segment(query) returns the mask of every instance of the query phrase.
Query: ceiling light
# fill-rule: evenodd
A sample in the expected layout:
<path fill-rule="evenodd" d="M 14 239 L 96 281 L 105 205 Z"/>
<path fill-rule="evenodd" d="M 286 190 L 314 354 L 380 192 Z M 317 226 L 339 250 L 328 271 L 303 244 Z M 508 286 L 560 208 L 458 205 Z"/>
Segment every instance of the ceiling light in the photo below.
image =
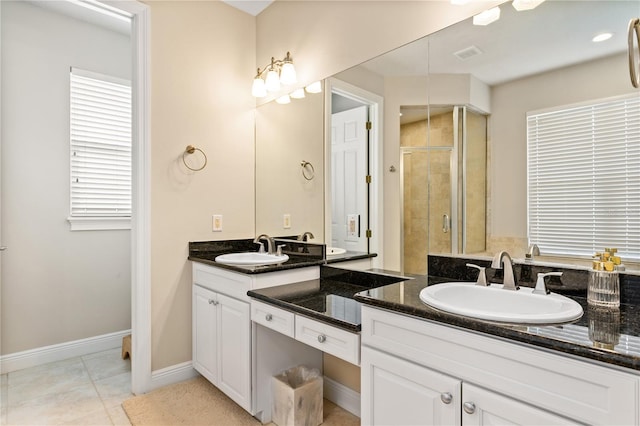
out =
<path fill-rule="evenodd" d="M 320 93 L 322 90 L 322 86 L 320 81 L 316 81 L 316 82 L 309 84 L 311 85 L 306 86 L 305 90 L 309 93 Z"/>
<path fill-rule="evenodd" d="M 284 95 L 276 99 L 276 102 L 280 104 L 289 104 L 291 101 L 289 95 Z"/>
<path fill-rule="evenodd" d="M 473 24 L 476 25 L 485 26 L 490 24 L 500 18 L 500 7 L 496 7 L 487 10 L 473 17 Z"/>
<path fill-rule="evenodd" d="M 531 10 L 535 8 L 545 1 L 546 0 L 513 0 L 512 6 L 518 11 L 524 11 Z"/>
<path fill-rule="evenodd" d="M 606 33 L 602 33 L 598 34 L 592 38 L 592 41 L 595 42 L 600 42 L 608 40 L 613 36 L 613 34 L 608 32 L 604 32 Z"/>
<path fill-rule="evenodd" d="M 258 68 L 256 76 L 254 78 L 252 89 L 252 95 L 255 97 L 262 97 L 266 96 L 267 92 L 275 92 L 279 91 L 282 85 L 290 85 L 297 82 L 296 72 L 293 63 L 290 52 L 288 52 L 283 60 L 276 60 L 272 56 L 271 63 L 262 69 Z M 265 76 L 263 81 L 263 75 Z"/>
<path fill-rule="evenodd" d="M 305 92 L 303 88 L 301 88 L 296 90 L 290 94 L 290 97 L 296 99 L 300 99 L 305 97 Z"/>

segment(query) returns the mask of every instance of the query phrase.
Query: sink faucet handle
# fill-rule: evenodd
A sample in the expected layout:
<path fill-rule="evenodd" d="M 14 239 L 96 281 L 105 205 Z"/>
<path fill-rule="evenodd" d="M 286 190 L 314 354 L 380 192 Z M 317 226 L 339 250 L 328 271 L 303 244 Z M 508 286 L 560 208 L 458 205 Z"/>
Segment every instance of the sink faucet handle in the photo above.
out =
<path fill-rule="evenodd" d="M 467 267 L 475 268 L 479 270 L 478 279 L 477 277 L 476 285 L 482 286 L 486 286 L 488 285 L 486 277 L 486 268 L 481 266 L 469 263 L 466 264 Z"/>
<path fill-rule="evenodd" d="M 537 278 L 536 286 L 532 292 L 534 294 L 540 294 L 545 295 L 551 293 L 546 287 L 544 278 L 547 276 L 561 276 L 563 272 L 550 272 L 548 273 L 538 273 Z"/>
<path fill-rule="evenodd" d="M 276 254 L 278 256 L 282 256 L 283 254 L 283 247 L 285 247 L 284 243 L 283 245 L 277 245 L 277 249 Z"/>
<path fill-rule="evenodd" d="M 260 240 L 259 242 L 255 242 L 259 247 L 258 253 L 265 253 L 265 249 L 264 245 Z"/>

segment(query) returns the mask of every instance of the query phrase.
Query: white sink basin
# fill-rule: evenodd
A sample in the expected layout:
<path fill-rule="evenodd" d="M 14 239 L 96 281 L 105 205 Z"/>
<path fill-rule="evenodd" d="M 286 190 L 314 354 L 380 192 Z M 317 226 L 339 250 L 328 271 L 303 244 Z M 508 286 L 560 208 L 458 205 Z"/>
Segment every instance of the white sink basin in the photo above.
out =
<path fill-rule="evenodd" d="M 215 258 L 216 262 L 228 265 L 257 266 L 275 264 L 284 262 L 289 259 L 288 255 L 275 255 L 266 253 L 252 252 L 245 252 L 241 253 L 233 253 L 221 255 Z"/>
<path fill-rule="evenodd" d="M 498 283 L 485 287 L 466 282 L 450 282 L 430 286 L 420 291 L 420 299 L 425 303 L 435 308 L 458 315 L 493 321 L 513 323 L 536 324 L 562 323 L 575 320 L 583 316 L 583 309 L 577 302 L 564 296 L 553 293 L 546 295 L 532 294 L 533 288 L 521 287 L 518 291 L 504 290 Z"/>
<path fill-rule="evenodd" d="M 346 249 L 342 248 L 334 247 L 327 247 L 326 250 L 326 254 L 329 255 L 337 255 L 346 253 Z"/>

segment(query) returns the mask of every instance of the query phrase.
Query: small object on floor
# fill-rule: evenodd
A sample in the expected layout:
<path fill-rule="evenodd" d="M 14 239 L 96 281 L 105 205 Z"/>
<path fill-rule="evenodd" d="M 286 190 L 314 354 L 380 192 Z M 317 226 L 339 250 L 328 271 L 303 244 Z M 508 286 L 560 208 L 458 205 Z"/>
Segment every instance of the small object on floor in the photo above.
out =
<path fill-rule="evenodd" d="M 131 335 L 126 335 L 128 336 L 123 337 L 122 348 L 122 359 L 131 358 Z"/>

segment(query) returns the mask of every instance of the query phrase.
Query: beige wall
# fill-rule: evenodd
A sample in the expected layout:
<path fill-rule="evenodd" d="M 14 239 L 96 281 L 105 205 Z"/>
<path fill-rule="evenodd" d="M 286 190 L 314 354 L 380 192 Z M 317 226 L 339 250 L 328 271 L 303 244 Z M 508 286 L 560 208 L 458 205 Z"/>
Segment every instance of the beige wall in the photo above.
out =
<path fill-rule="evenodd" d="M 627 59 L 625 53 L 603 59 L 510 82 L 492 88 L 491 116 L 489 124 L 491 161 L 490 188 L 490 221 L 488 229 L 489 237 L 488 252 L 506 249 L 515 256 L 522 257 L 526 249 L 527 240 L 526 161 L 526 112 L 530 111 L 630 93 L 638 93 L 632 87 L 629 81 Z"/>
<path fill-rule="evenodd" d="M 191 265 L 187 258 L 189 241 L 249 238 L 254 237 L 254 112 L 255 102 L 250 93 L 251 78 L 255 62 L 255 18 L 221 2 L 204 1 L 149 1 L 151 20 L 151 241 L 152 370 L 156 370 L 191 360 Z M 182 152 L 189 143 L 201 148 L 208 155 L 208 165 L 200 172 L 188 172 L 182 164 Z M 212 233 L 212 214 L 223 214 L 223 232 Z"/>
<path fill-rule="evenodd" d="M 131 272 L 130 231 L 70 231 L 69 217 L 69 76 L 70 66 L 130 79 L 130 42 L 128 36 L 91 25 L 29 3 L 2 1 L 2 12 L 2 176 L 2 244 L 9 248 L 2 253 L 1 306 L 2 328 L 0 332 L 2 351 L 4 355 L 126 330 L 131 327 Z"/>

